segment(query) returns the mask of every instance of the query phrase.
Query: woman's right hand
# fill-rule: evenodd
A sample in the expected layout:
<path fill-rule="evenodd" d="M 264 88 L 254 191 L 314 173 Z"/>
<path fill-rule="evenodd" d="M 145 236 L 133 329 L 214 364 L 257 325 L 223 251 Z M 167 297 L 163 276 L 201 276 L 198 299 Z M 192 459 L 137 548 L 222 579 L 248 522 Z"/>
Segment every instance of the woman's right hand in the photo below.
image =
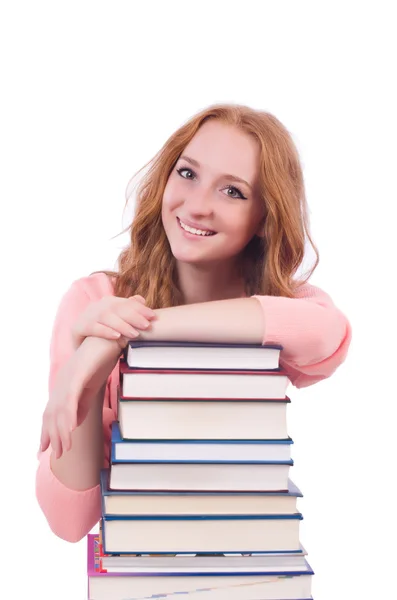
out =
<path fill-rule="evenodd" d="M 95 397 L 105 385 L 109 376 L 119 360 L 120 348 L 116 340 L 110 341 L 95 337 L 88 337 L 64 365 L 58 371 L 43 415 L 40 446 L 40 451 L 44 452 L 50 444 L 57 459 L 71 448 L 73 430 L 84 421 Z"/>
<path fill-rule="evenodd" d="M 155 311 L 145 305 L 145 300 L 141 295 L 137 295 L 127 298 L 122 298 L 114 296 L 106 296 L 88 306 L 86 310 L 82 312 L 72 329 L 73 340 L 75 349 L 79 347 L 86 337 L 98 337 L 119 342 L 121 348 L 125 347 L 129 339 L 135 338 L 139 336 L 139 330 L 144 330 L 148 328 L 151 320 L 155 317 Z"/>

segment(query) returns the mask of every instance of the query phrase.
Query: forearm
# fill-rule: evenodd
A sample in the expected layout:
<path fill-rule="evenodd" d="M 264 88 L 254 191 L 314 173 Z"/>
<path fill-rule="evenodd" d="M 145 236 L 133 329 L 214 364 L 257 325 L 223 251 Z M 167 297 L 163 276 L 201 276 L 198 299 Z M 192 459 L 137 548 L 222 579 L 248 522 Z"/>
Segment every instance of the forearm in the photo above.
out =
<path fill-rule="evenodd" d="M 232 343 L 262 343 L 264 336 L 264 314 L 259 301 L 255 298 L 239 298 L 235 299 L 200 303 L 160 309 L 155 309 L 156 317 L 151 323 L 149 329 L 140 333 L 139 339 L 150 340 L 186 341 Z"/>
<path fill-rule="evenodd" d="M 52 471 L 59 481 L 69 488 L 76 490 L 84 490 L 89 489 L 95 486 L 99 483 L 100 471 L 104 463 L 103 413 L 103 401 L 105 390 L 105 384 L 98 393 L 93 397 L 91 407 L 84 421 L 71 433 L 72 445 L 70 450 L 62 454 L 62 456 L 57 460 L 53 451 L 51 454 L 50 462 Z"/>
<path fill-rule="evenodd" d="M 84 419 L 71 433 L 71 448 L 57 459 L 54 451 L 51 455 L 51 468 L 54 474 L 66 487 L 76 490 L 90 489 L 99 483 L 100 471 L 104 463 L 103 410 L 103 402 L 108 378 L 118 360 L 121 350 L 117 342 L 90 337 L 85 339 L 79 348 L 75 352 L 65 370 L 59 384 L 69 385 L 68 378 L 83 377 L 82 390 L 79 400 L 90 407 Z M 81 367 L 86 375 L 78 373 Z"/>

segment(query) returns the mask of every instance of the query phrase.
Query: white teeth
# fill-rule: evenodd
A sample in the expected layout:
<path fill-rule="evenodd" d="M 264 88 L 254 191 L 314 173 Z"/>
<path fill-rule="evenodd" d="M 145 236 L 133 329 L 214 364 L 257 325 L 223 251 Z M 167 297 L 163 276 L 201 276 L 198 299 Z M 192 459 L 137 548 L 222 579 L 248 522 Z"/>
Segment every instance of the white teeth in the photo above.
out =
<path fill-rule="evenodd" d="M 201 230 L 193 228 L 185 224 L 179 219 L 179 222 L 182 228 L 187 231 L 193 234 L 198 235 L 205 236 L 209 236 L 214 234 L 214 232 Z"/>

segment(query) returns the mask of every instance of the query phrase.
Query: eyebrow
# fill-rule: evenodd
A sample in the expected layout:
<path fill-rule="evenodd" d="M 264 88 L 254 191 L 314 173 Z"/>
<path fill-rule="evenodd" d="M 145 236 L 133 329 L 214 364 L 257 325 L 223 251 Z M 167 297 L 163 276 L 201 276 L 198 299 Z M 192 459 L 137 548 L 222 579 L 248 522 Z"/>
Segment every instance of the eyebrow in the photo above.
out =
<path fill-rule="evenodd" d="M 224 174 L 223 176 L 224 178 L 228 178 L 245 184 L 246 185 L 251 189 L 252 189 L 252 187 L 248 182 L 241 178 L 237 176 L 230 174 Z M 192 158 L 185 155 L 181 155 L 183 156 L 180 156 L 179 160 L 183 159 L 191 164 L 196 167 L 199 168 L 200 166 L 199 162 Z"/>

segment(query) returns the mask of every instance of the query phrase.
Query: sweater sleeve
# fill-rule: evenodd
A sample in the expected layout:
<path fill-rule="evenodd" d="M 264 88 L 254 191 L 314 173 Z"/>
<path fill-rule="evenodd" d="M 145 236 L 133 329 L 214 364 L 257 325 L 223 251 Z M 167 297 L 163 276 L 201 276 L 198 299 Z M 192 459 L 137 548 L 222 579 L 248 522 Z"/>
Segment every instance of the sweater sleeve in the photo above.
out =
<path fill-rule="evenodd" d="M 351 326 L 345 315 L 337 308 L 329 295 L 316 286 L 306 284 L 298 288 L 295 298 L 255 295 L 261 304 L 264 312 L 265 329 L 263 343 L 269 344 L 273 343 L 282 345 L 283 349 L 280 355 L 280 365 L 284 367 L 292 384 L 298 388 L 306 387 L 331 376 L 344 361 L 347 355 L 352 336 Z"/>
<path fill-rule="evenodd" d="M 70 489 L 57 479 L 51 468 L 50 462 L 51 446 L 46 451 L 38 455 L 39 463 L 36 475 L 36 497 L 52 531 L 61 538 L 71 542 L 76 542 L 83 538 L 99 520 L 101 508 L 100 489 L 99 485 L 83 491 Z M 50 346 L 50 357 L 49 390 L 52 389 L 57 371 L 69 358 L 74 351 L 72 341 L 71 328 L 77 317 L 88 305 L 92 301 L 99 299 L 86 292 L 81 279 L 72 284 L 61 300 L 54 322 Z M 107 383 L 104 401 L 103 416 L 103 421 L 105 445 L 105 466 L 108 466 L 111 421 L 115 418 L 110 405 L 110 377 Z"/>

